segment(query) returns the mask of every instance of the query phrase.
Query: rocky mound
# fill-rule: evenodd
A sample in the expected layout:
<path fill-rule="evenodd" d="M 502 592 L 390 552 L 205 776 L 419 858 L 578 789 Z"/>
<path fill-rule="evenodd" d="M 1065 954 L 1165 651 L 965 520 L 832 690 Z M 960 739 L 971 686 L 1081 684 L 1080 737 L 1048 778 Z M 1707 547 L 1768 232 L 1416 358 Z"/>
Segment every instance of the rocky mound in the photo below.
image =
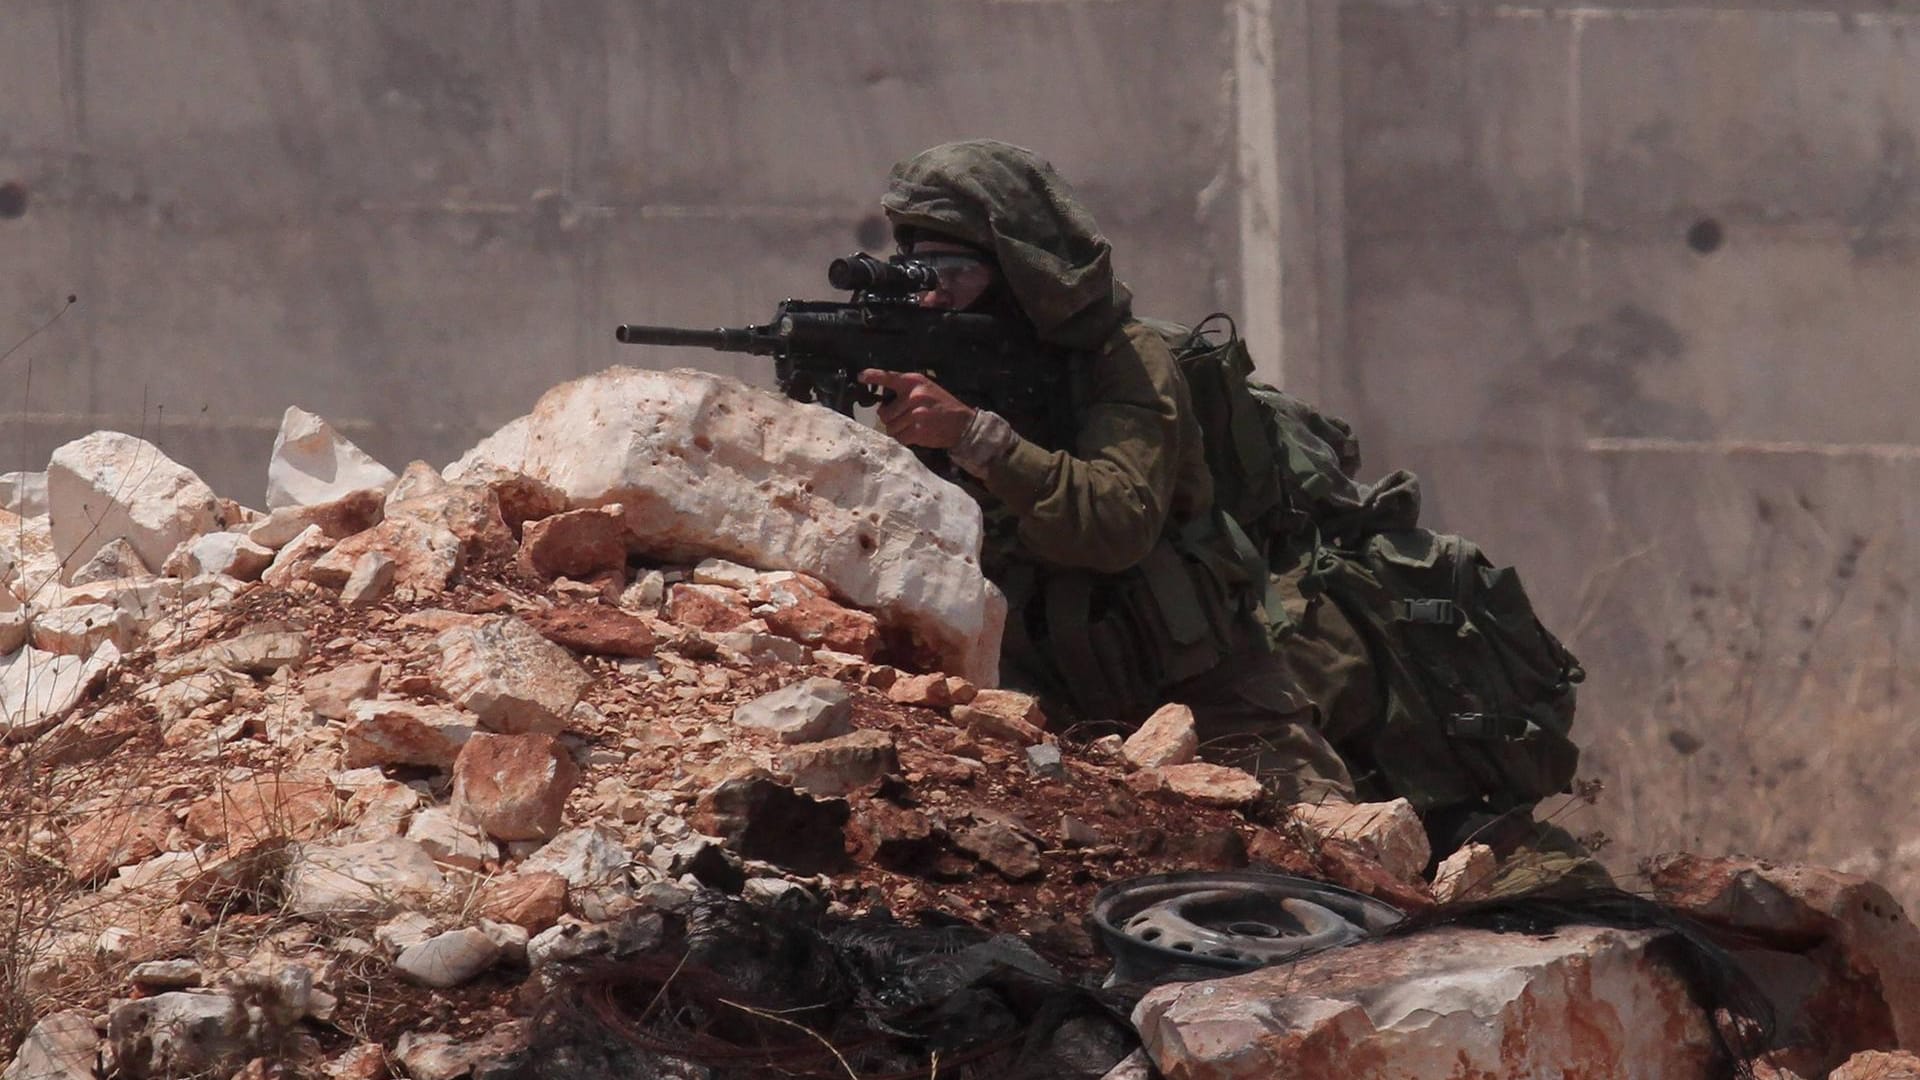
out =
<path fill-rule="evenodd" d="M 0 674 L 7 750 L 0 788 L 0 890 L 14 900 L 0 939 L 0 1021 L 20 1047 L 7 1079 L 291 1073 L 453 1080 L 525 1043 L 524 1017 L 561 974 L 633 948 L 631 927 L 722 894 L 773 911 L 871 915 L 1012 934 L 1069 977 L 1102 966 L 1082 917 L 1103 884 L 1167 870 L 1262 866 L 1339 883 L 1417 912 L 1470 895 L 1499 871 L 1484 848 L 1456 852 L 1429 883 L 1425 836 L 1408 807 L 1278 807 L 1249 775 L 1199 762 L 1190 717 L 1170 707 L 1129 738 L 1055 729 L 1031 697 L 992 687 L 1001 606 L 977 569 L 978 512 L 892 442 L 839 418 L 705 375 L 613 371 L 562 387 L 442 474 L 419 462 L 395 475 L 308 414 L 290 410 L 269 469 L 268 513 L 225 501 L 147 442 L 102 432 L 60 448 L 43 479 L 15 478 L 0 532 Z M 1711 1029 L 1644 931 L 1576 928 L 1520 944 L 1480 930 L 1439 931 L 1329 954 L 1326 978 L 1278 969 L 1148 996 L 1134 1017 L 1153 1063 L 1168 1076 L 1314 1075 L 1300 1061 L 1330 1062 L 1344 1075 L 1399 1075 L 1397 1061 L 1461 1061 L 1492 1071 L 1611 1059 L 1649 1075 L 1706 1075 Z M 1914 1037 L 1913 929 L 1882 892 L 1827 875 L 1794 880 L 1708 863 L 1664 866 L 1668 894 L 1794 963 L 1784 1010 L 1820 1024 L 1776 1041 L 1805 1069 Z"/>

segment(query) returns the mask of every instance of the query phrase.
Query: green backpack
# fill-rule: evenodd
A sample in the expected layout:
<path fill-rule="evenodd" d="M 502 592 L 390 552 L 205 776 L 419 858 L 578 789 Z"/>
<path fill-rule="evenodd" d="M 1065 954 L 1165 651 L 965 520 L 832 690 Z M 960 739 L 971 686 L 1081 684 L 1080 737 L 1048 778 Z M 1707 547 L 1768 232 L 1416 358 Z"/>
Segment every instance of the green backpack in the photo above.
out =
<path fill-rule="evenodd" d="M 1393 792 L 1409 797 L 1419 809 L 1484 800 L 1500 811 L 1530 804 L 1570 788 L 1580 756 L 1569 736 L 1574 716 L 1576 686 L 1585 676 L 1574 656 L 1539 621 L 1514 568 L 1496 568 L 1472 541 L 1423 529 L 1376 532 L 1353 549 L 1324 549 L 1310 575 L 1361 634 L 1384 685 L 1385 717 L 1374 739 L 1374 762 Z"/>
<path fill-rule="evenodd" d="M 1348 424 L 1253 378 L 1252 358 L 1227 317 L 1216 313 L 1190 329 L 1167 323 L 1151 323 L 1169 343 L 1186 379 L 1202 431 L 1217 504 L 1235 519 L 1277 575 L 1307 565 L 1301 591 L 1334 602 L 1365 640 L 1386 707 L 1366 750 L 1393 790 L 1422 808 L 1485 800 L 1504 811 L 1568 789 L 1579 755 L 1570 738 L 1575 686 L 1585 675 L 1573 657 L 1539 621 L 1514 569 L 1496 569 L 1474 543 L 1417 527 L 1420 488 L 1412 474 L 1397 470 L 1370 487 L 1356 482 L 1359 447 Z M 1275 639 L 1290 633 L 1276 595 L 1265 606 Z"/>

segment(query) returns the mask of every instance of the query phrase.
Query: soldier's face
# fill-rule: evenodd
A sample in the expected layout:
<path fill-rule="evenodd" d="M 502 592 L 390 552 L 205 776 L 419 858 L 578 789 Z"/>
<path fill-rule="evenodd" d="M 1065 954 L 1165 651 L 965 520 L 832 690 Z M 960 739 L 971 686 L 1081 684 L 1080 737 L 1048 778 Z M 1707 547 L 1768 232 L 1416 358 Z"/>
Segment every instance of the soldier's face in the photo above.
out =
<path fill-rule="evenodd" d="M 918 301 L 921 306 L 949 310 L 964 311 L 976 304 L 992 285 L 996 271 L 993 265 L 971 247 L 946 241 L 929 239 L 915 242 L 908 253 L 912 258 L 934 264 L 938 277 L 938 287 L 920 295 Z"/>

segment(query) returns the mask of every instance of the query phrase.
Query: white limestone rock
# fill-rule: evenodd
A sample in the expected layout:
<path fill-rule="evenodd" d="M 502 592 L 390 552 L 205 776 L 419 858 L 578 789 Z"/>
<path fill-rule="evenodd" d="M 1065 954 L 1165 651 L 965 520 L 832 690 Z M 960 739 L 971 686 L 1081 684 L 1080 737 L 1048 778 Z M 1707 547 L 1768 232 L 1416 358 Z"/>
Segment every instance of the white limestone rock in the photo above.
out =
<path fill-rule="evenodd" d="M 0 1073 L 0 1080 L 94 1080 L 96 1060 L 101 1041 L 88 1014 L 82 1011 L 70 1010 L 51 1014 L 40 1020 L 28 1033 L 9 1066 Z"/>
<path fill-rule="evenodd" d="M 1189 763 L 1197 759 L 1199 743 L 1195 718 L 1191 708 L 1184 704 L 1170 703 L 1156 710 L 1122 744 L 1122 754 L 1126 762 L 1136 768 L 1151 768 Z"/>
<path fill-rule="evenodd" d="M 787 744 L 815 742 L 847 734 L 851 730 L 852 698 L 844 683 L 825 677 L 811 677 L 760 696 L 737 707 L 731 716 L 735 725 L 767 731 Z"/>
<path fill-rule="evenodd" d="M 351 609 L 365 608 L 377 603 L 393 591 L 399 566 L 390 555 L 379 551 L 366 551 L 357 558 L 341 592 L 341 605 Z"/>
<path fill-rule="evenodd" d="M 1458 849 L 1438 864 L 1430 887 L 1436 903 L 1444 904 L 1477 898 L 1494 881 L 1499 869 L 1499 860 L 1490 846 L 1480 843 L 1469 843 Z"/>
<path fill-rule="evenodd" d="M 62 588 L 50 585 L 42 593 L 46 608 L 94 604 L 108 605 L 131 616 L 137 628 L 144 631 L 178 605 L 186 595 L 184 584 L 177 579 L 148 576 L 136 578 L 115 578 Z"/>
<path fill-rule="evenodd" d="M 182 545 L 165 563 L 164 570 L 169 576 L 186 579 L 206 574 L 223 574 L 241 581 L 256 581 L 275 560 L 275 549 L 254 542 L 241 532 L 215 532 L 196 537 Z"/>
<path fill-rule="evenodd" d="M 56 654 L 27 647 L 0 658 L 0 743 L 31 738 L 64 719 L 92 683 L 112 669 L 121 657 L 118 648 L 108 642 L 97 647 L 90 657 Z"/>
<path fill-rule="evenodd" d="M 229 1075 L 255 1052 L 255 1032 L 244 1007 L 230 995 L 170 992 L 117 1005 L 109 1016 L 109 1039 L 119 1075 L 154 1078 Z"/>
<path fill-rule="evenodd" d="M 0 474 L 0 508 L 22 517 L 44 516 L 47 512 L 47 476 L 45 472 L 14 471 Z"/>
<path fill-rule="evenodd" d="M 269 586 L 283 588 L 305 578 L 308 571 L 318 560 L 331 551 L 336 541 L 327 536 L 323 528 L 318 524 L 307 526 L 291 540 L 279 548 L 273 561 L 260 577 Z"/>
<path fill-rule="evenodd" d="M 307 506 L 331 502 L 356 491 L 372 488 L 386 490 L 397 480 L 394 473 L 339 434 L 325 419 L 294 406 L 285 411 L 268 466 L 267 506 L 271 510 L 291 506 Z"/>
<path fill-rule="evenodd" d="M 406 838 L 420 844 L 437 863 L 464 869 L 476 870 L 499 858 L 498 847 L 479 826 L 458 818 L 448 809 L 436 807 L 415 813 L 406 831 Z"/>
<path fill-rule="evenodd" d="M 87 658 L 103 643 L 111 641 L 122 652 L 130 649 L 140 629 L 133 615 L 112 605 L 94 603 L 69 606 L 39 613 L 33 617 L 30 639 L 34 648 L 47 652 Z"/>
<path fill-rule="evenodd" d="M 442 929 L 432 917 L 420 911 L 403 911 L 382 923 L 374 929 L 373 936 L 375 944 L 391 953 L 397 955 L 434 937 Z"/>
<path fill-rule="evenodd" d="M 1330 802 L 1319 804 L 1297 804 L 1289 808 L 1290 821 L 1312 841 L 1334 838 L 1353 842 L 1402 881 L 1421 881 L 1431 853 L 1425 829 L 1410 802 L 1403 798 L 1381 803 L 1360 803 Z"/>
<path fill-rule="evenodd" d="M 126 539 L 145 566 L 160 566 L 184 540 L 220 528 L 219 499 L 195 473 L 173 461 L 152 443 L 124 433 L 100 430 L 55 449 L 46 472 L 53 547 L 63 567 L 79 567 L 115 539 Z"/>
<path fill-rule="evenodd" d="M 527 964 L 527 955 L 531 934 L 527 928 L 512 923 L 500 922 L 482 918 L 476 927 L 498 947 L 501 962 L 524 968 Z"/>
<path fill-rule="evenodd" d="M 1647 950 L 1658 934 L 1589 926 L 1569 926 L 1544 937 L 1453 927 L 1370 941 L 1230 978 L 1162 986 L 1143 998 L 1131 1017 L 1155 1066 L 1168 1080 L 1339 1077 L 1355 1080 L 1443 1080 L 1450 1077 L 1621 1076 L 1686 1080 L 1717 1075 L 1708 1023 L 1679 976 Z"/>
<path fill-rule="evenodd" d="M 631 893 L 629 873 L 633 858 L 612 831 L 603 827 L 586 826 L 561 833 L 527 857 L 516 872 L 522 876 L 547 871 L 567 880 L 569 906 L 583 917 L 597 921 L 616 916 Z"/>
<path fill-rule="evenodd" d="M 801 404 L 722 376 L 690 371 L 661 372 L 615 368 L 556 387 L 526 416 L 511 422 L 447 469 L 449 479 L 473 480 L 521 473 L 564 493 L 573 509 L 620 502 L 640 550 L 659 558 L 688 562 L 714 556 L 753 566 L 799 570 L 815 576 L 911 639 L 927 665 L 993 686 L 1005 613 L 1005 600 L 980 572 L 981 517 L 971 497 L 927 471 L 904 445 L 828 409 Z"/>
<path fill-rule="evenodd" d="M 702 560 L 693 567 L 691 579 L 695 584 L 709 584 L 741 589 L 749 588 L 761 575 L 759 570 L 724 559 L 711 558 Z"/>
<path fill-rule="evenodd" d="M 301 844 L 296 847 L 284 880 L 289 911 L 297 915 L 377 912 L 410 907 L 427 901 L 446 882 L 429 854 L 416 842 L 396 837 L 340 845 Z"/>
<path fill-rule="evenodd" d="M 153 572 L 141 559 L 130 543 L 124 539 L 115 539 L 95 553 L 87 563 L 74 570 L 69 577 L 70 584 L 78 586 L 116 579 L 133 579 L 148 576 Z"/>
<path fill-rule="evenodd" d="M 58 588 L 62 566 L 53 544 L 50 519 L 44 515 L 25 519 L 0 509 L 0 610 L 14 610 L 24 603 L 33 603 L 42 606 L 59 606 L 47 593 Z"/>
<path fill-rule="evenodd" d="M 573 709 L 593 678 L 566 649 L 550 642 L 526 622 L 507 616 L 445 630 L 432 644 L 439 654 L 436 680 L 453 701 L 476 714 L 485 728 L 500 733 L 556 733 L 564 729 Z"/>
<path fill-rule="evenodd" d="M 410 980 L 435 988 L 449 988 L 466 982 L 492 966 L 500 955 L 500 947 L 482 930 L 475 926 L 445 932 L 404 950 L 394 961 L 394 969 Z"/>

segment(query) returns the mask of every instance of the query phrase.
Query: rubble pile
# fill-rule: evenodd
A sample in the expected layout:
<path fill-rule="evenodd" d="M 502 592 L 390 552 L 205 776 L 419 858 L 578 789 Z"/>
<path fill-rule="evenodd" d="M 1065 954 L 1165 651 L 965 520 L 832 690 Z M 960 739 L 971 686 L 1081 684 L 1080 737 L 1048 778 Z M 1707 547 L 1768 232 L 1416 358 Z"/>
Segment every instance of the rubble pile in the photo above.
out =
<path fill-rule="evenodd" d="M 270 465 L 267 512 L 224 500 L 146 441 L 103 431 L 60 448 L 43 477 L 10 477 L 0 523 L 1 888 L 15 903 L 0 949 L 5 1079 L 312 1073 L 453 1080 L 514 1049 L 537 991 L 584 962 L 620 954 L 635 922 L 717 892 L 758 905 L 968 925 L 1016 935 L 1064 972 L 1101 966 L 1082 918 L 1098 888 L 1145 873 L 1258 866 L 1328 880 L 1417 912 L 1474 894 L 1499 868 L 1485 847 L 1454 853 L 1429 882 L 1426 838 L 1408 806 L 1275 806 L 1250 775 L 1198 761 L 1190 713 L 1171 705 L 1130 737 L 1059 729 L 1031 696 L 992 687 L 1002 605 L 977 568 L 978 511 L 891 441 L 837 417 L 706 375 L 613 370 L 560 388 L 443 473 L 419 461 L 394 474 L 310 414 L 290 409 Z M 1389 1075 L 1398 1055 L 1508 1053 L 1514 1032 L 1609 1008 L 1621 1040 L 1593 1042 L 1591 1023 L 1537 1042 L 1529 1066 L 1584 1053 L 1657 1055 L 1660 1075 L 1705 1075 L 1705 1022 L 1636 931 L 1581 928 L 1518 942 L 1476 929 L 1433 951 L 1417 935 L 1355 948 L 1398 950 L 1366 968 L 1406 984 L 1391 993 L 1282 969 L 1150 995 L 1135 1018 L 1155 1066 L 1168 1076 L 1314 1075 L 1283 1047 L 1304 1045 L 1351 1076 Z M 1822 1013 L 1826 1065 L 1862 1046 L 1893 1047 L 1912 1030 L 1911 927 L 1894 907 L 1866 939 L 1844 900 L 1780 901 L 1794 927 L 1776 942 Z M 1667 869 L 1703 913 L 1754 932 L 1750 911 L 1706 896 L 1708 870 Z M 1331 1048 L 1414 1027 L 1417 1033 L 1341 1057 Z M 1830 1033 L 1859 1014 L 1873 1018 L 1855 1045 Z"/>

